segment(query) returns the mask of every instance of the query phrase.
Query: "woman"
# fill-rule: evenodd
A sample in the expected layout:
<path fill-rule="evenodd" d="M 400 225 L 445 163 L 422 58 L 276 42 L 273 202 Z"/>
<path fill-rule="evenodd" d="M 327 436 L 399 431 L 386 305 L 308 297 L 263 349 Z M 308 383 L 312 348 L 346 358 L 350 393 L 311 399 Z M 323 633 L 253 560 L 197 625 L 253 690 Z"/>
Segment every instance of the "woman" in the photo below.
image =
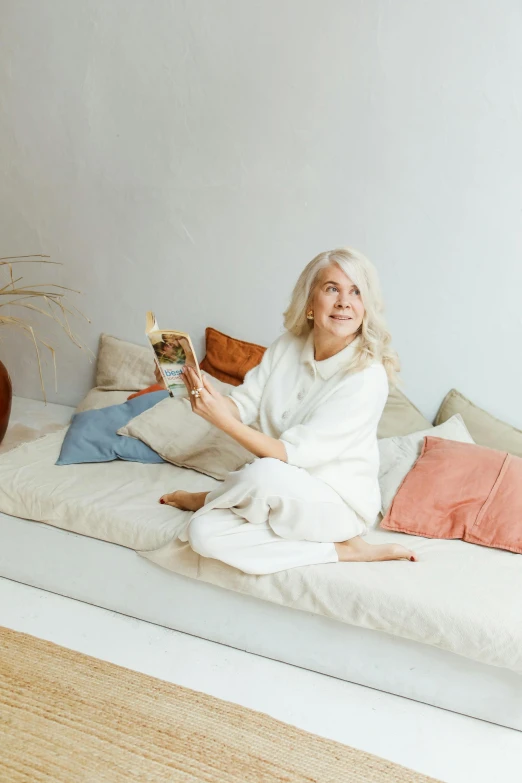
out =
<path fill-rule="evenodd" d="M 399 545 L 369 545 L 361 537 L 375 520 L 381 507 L 378 480 L 379 456 L 376 430 L 388 396 L 388 380 L 393 381 L 399 364 L 382 316 L 382 305 L 376 268 L 361 254 L 347 247 L 319 254 L 302 270 L 283 321 L 287 331 L 268 347 L 260 364 L 245 375 L 244 383 L 224 398 L 205 377 L 202 387 L 191 367 L 183 371 L 193 411 L 229 435 L 259 458 L 229 475 L 214 492 L 189 493 L 179 490 L 161 497 L 160 502 L 193 512 L 184 538 L 198 554 L 220 560 L 250 574 L 267 574 L 294 567 L 329 562 L 416 559 L 415 553 Z"/>

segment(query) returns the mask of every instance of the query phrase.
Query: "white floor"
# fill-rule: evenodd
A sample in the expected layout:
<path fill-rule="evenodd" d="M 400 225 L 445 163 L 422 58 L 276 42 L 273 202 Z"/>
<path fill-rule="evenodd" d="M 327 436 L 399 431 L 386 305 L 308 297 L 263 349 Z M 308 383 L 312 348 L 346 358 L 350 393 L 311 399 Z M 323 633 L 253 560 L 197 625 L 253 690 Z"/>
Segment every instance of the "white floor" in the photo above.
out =
<path fill-rule="evenodd" d="M 0 624 L 129 668 L 260 711 L 309 731 L 370 752 L 450 783 L 519 783 L 521 777 L 522 733 L 489 724 L 246 653 L 0 578 Z"/>

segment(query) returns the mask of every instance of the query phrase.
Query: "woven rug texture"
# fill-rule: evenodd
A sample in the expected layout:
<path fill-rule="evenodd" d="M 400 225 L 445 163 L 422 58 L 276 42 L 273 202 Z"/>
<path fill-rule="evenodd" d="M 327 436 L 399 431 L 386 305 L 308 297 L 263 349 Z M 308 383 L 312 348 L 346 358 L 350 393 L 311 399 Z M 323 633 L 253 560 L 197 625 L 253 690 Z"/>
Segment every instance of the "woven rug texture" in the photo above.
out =
<path fill-rule="evenodd" d="M 306 732 L 258 712 L 70 650 L 26 634 L 0 627 L 0 780 L 5 783 L 127 783 L 139 782 L 230 783 L 425 783 L 434 780 L 362 751 Z"/>

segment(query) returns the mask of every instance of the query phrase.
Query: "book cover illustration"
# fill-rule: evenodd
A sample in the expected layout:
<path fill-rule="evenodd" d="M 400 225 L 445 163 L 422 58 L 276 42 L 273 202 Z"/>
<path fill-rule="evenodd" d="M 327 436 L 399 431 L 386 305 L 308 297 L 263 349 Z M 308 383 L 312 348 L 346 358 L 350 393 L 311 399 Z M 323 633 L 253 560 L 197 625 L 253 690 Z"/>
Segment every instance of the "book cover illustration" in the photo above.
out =
<path fill-rule="evenodd" d="M 148 311 L 146 318 L 146 334 L 153 350 L 156 362 L 170 395 L 175 396 L 186 396 L 186 389 L 182 374 L 182 369 L 185 364 L 194 368 L 200 380 L 201 373 L 193 346 L 189 335 L 183 332 L 174 330 L 160 330 L 153 312 Z M 199 386 L 204 385 L 200 381 Z"/>

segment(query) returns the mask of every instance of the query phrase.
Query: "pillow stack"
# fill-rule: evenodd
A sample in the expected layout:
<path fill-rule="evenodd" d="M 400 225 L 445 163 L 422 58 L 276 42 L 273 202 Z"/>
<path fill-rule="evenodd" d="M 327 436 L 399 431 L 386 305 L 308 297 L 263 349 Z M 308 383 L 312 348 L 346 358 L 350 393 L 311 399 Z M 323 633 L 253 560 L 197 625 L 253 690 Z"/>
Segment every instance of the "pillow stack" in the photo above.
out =
<path fill-rule="evenodd" d="M 421 453 L 424 443 L 424 438 L 428 435 L 440 438 L 472 444 L 474 442 L 460 414 L 455 414 L 446 422 L 436 427 L 430 427 L 406 436 L 392 437 L 379 440 L 380 465 L 379 476 L 379 481 L 381 492 L 381 505 L 382 515 L 386 514 L 398 490 L 406 476 L 413 467 Z"/>
<path fill-rule="evenodd" d="M 432 538 L 457 539 L 522 554 L 522 458 L 494 449 L 427 436 L 424 440 L 421 455 L 412 470 L 408 473 L 383 520 L 382 528 Z"/>
<path fill-rule="evenodd" d="M 382 499 L 382 528 L 429 538 L 456 539 L 522 554 L 522 432 L 479 408 L 457 391 L 452 389 L 441 405 L 435 421 L 437 426 L 405 438 L 391 438 L 379 443 L 381 458 L 380 480 Z"/>

